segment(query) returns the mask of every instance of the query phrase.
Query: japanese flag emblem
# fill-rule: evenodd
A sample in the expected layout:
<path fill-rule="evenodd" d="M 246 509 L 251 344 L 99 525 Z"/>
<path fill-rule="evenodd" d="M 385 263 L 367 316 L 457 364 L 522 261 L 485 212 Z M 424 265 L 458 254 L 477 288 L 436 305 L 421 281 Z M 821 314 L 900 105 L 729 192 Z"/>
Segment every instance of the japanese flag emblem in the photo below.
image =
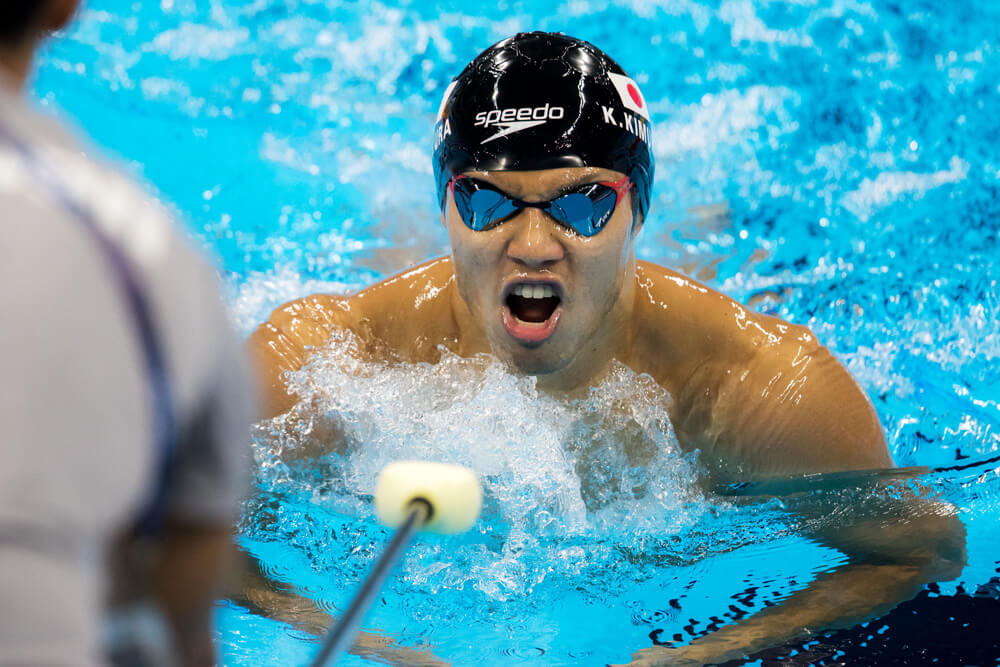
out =
<path fill-rule="evenodd" d="M 608 73 L 609 78 L 615 87 L 625 108 L 635 113 L 640 115 L 648 121 L 650 120 L 648 109 L 645 100 L 636 83 L 630 78 L 626 76 L 614 73 Z"/>

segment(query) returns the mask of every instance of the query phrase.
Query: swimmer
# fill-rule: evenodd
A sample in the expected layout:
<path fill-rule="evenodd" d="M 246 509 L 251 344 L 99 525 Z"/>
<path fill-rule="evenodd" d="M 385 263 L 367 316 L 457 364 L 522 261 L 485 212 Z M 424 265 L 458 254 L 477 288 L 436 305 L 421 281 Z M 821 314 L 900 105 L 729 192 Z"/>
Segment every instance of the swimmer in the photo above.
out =
<path fill-rule="evenodd" d="M 163 208 L 50 119 L 34 112 L 21 96 L 42 37 L 68 24 L 79 0 L 4 0 L 0 9 L 0 393 L 0 665 L 92 666 L 109 664 L 198 666 L 215 664 L 213 616 L 233 559 L 232 524 L 248 486 L 249 432 L 254 414 L 245 359 L 228 321 L 214 270 L 188 243 Z"/>
<path fill-rule="evenodd" d="M 850 375 L 808 329 L 751 311 L 732 299 L 670 269 L 635 259 L 634 245 L 649 210 L 654 168 L 650 111 L 638 86 L 611 58 L 591 44 L 559 34 L 522 33 L 494 45 L 476 57 L 446 89 L 436 120 L 433 163 L 441 220 L 449 236 L 451 255 L 414 267 L 351 296 L 315 294 L 281 306 L 248 338 L 270 415 L 282 414 L 298 401 L 286 390 L 285 373 L 299 369 L 339 331 L 353 334 L 359 359 L 436 363 L 443 348 L 462 356 L 491 353 L 515 372 L 536 377 L 538 390 L 571 397 L 601 382 L 616 361 L 652 377 L 674 398 L 669 412 L 681 447 L 697 452 L 710 479 L 720 483 L 811 473 L 892 468 L 893 462 L 873 406 Z M 638 664 L 698 664 L 734 658 L 816 630 L 857 622 L 915 594 L 926 581 L 955 577 L 964 557 L 961 524 L 951 514 L 930 512 L 911 526 L 902 518 L 829 531 L 820 538 L 851 557 L 851 564 L 824 575 L 780 605 L 675 649 L 652 647 L 633 656 Z M 335 432 L 332 440 L 318 446 L 337 447 Z"/>

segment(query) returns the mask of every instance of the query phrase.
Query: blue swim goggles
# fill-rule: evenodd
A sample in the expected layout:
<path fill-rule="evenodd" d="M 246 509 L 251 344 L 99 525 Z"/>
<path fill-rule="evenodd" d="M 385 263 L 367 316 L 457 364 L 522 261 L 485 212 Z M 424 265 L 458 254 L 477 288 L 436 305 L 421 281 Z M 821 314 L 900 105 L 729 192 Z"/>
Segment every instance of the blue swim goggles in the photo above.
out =
<path fill-rule="evenodd" d="M 620 199 L 633 185 L 627 176 L 616 182 L 598 182 L 583 185 L 576 189 L 548 201 L 528 202 L 514 198 L 484 181 L 463 175 L 459 175 L 452 178 L 448 183 L 461 218 L 470 229 L 477 231 L 488 230 L 504 222 L 525 208 L 540 208 L 560 224 L 585 237 L 594 236 L 605 227 Z"/>

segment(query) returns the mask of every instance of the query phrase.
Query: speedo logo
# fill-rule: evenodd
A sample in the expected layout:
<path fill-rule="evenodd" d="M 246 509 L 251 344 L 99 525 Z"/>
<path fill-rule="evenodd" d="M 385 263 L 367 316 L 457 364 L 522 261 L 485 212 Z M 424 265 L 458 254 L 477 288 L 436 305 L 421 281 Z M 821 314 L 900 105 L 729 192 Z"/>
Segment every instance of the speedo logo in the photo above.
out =
<path fill-rule="evenodd" d="M 544 124 L 549 120 L 557 120 L 563 118 L 565 113 L 564 108 L 546 103 L 544 106 L 534 107 L 506 108 L 476 113 L 474 125 L 489 128 L 494 126 L 500 128 L 498 132 L 483 140 L 481 144 L 487 143 L 501 137 Z"/>

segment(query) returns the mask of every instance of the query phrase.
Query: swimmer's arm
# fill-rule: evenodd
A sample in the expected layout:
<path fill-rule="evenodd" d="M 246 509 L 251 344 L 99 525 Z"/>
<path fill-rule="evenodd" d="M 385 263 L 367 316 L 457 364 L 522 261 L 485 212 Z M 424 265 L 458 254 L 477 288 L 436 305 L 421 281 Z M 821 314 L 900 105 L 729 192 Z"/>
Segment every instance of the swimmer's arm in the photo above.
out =
<path fill-rule="evenodd" d="M 894 466 L 874 407 L 843 365 L 807 329 L 757 315 L 760 330 L 770 333 L 770 339 L 754 332 L 752 319 L 749 333 L 720 338 L 715 358 L 697 370 L 679 395 L 683 409 L 679 431 L 692 433 L 691 444 L 701 450 L 709 467 L 718 461 L 723 476 L 731 477 L 733 481 L 800 474 L 890 468 Z"/>
<path fill-rule="evenodd" d="M 703 440 L 711 457 L 735 459 L 742 470 L 758 477 L 847 470 L 885 469 L 893 465 L 878 419 L 870 402 L 844 367 L 804 329 L 789 326 L 791 335 L 783 346 L 761 349 L 741 360 L 732 359 L 696 377 L 694 391 L 713 398 L 709 431 L 715 439 Z M 882 614 L 917 594 L 926 583 L 957 577 L 965 562 L 964 525 L 945 505 L 921 498 L 892 513 L 876 509 L 865 520 L 820 531 L 813 536 L 848 556 L 848 563 L 821 576 L 777 605 L 678 648 L 650 647 L 633 655 L 636 664 L 704 664 L 730 660 L 821 631 L 845 627 Z M 729 349 L 740 349 L 735 341 Z"/>
<path fill-rule="evenodd" d="M 871 402 L 844 366 L 804 328 L 789 325 L 787 339 L 774 354 L 762 350 L 756 364 L 761 380 L 769 382 L 767 399 L 762 399 L 761 419 L 750 420 L 753 425 L 748 436 L 756 439 L 757 450 L 768 454 L 757 469 L 760 475 L 880 469 L 895 467 L 878 416 Z"/>
<path fill-rule="evenodd" d="M 237 567 L 239 581 L 237 590 L 229 599 L 255 614 L 279 621 L 318 637 L 324 636 L 335 619 L 312 600 L 297 593 L 291 585 L 276 581 L 268 576 L 261 564 L 255 557 L 241 549 L 238 554 Z M 389 636 L 361 630 L 353 640 L 349 653 L 387 664 L 438 667 L 450 664 L 427 650 L 420 650 L 401 645 Z"/>
<path fill-rule="evenodd" d="M 296 397 L 288 392 L 285 377 L 286 372 L 299 370 L 307 361 L 311 349 L 326 343 L 337 328 L 346 328 L 347 298 L 330 295 L 314 295 L 287 303 L 275 310 L 267 321 L 260 325 L 247 339 L 246 345 L 256 373 L 262 404 L 261 409 L 263 418 L 270 418 L 287 412 L 296 402 Z"/>
<path fill-rule="evenodd" d="M 821 632 L 849 627 L 886 613 L 898 604 L 915 596 L 928 582 L 952 579 L 958 576 L 965 562 L 965 528 L 947 505 L 920 500 L 898 516 L 891 518 L 873 518 L 855 525 L 826 530 L 816 537 L 846 554 L 849 562 L 834 570 L 820 575 L 804 589 L 797 591 L 776 605 L 678 648 L 650 647 L 633 654 L 633 665 L 699 665 L 733 660 L 795 640 L 804 640 Z M 920 514 L 910 515 L 916 509 Z"/>

